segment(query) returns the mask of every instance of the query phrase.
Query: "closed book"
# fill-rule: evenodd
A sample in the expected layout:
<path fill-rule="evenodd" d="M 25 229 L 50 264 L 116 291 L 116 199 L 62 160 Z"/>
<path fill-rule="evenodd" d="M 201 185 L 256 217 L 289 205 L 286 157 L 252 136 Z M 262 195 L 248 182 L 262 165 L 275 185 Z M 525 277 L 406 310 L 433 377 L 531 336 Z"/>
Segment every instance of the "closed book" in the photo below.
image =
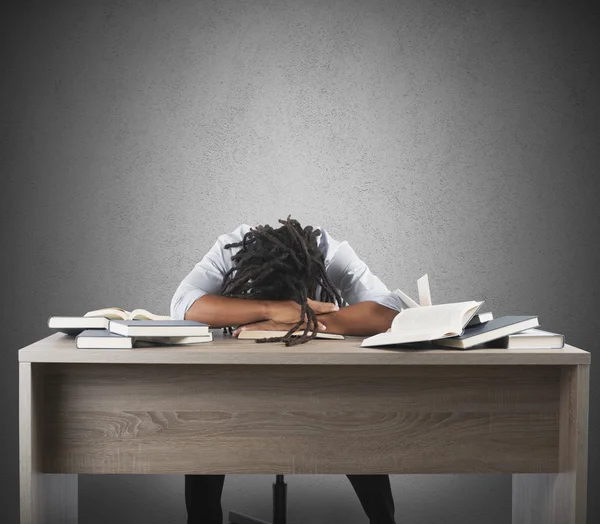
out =
<path fill-rule="evenodd" d="M 278 337 L 282 337 L 286 335 L 288 331 L 272 330 L 247 330 L 240 332 L 237 338 L 240 339 L 256 339 Z M 343 340 L 344 336 L 339 334 L 318 332 L 315 338 L 324 339 L 330 339 Z M 300 336 L 303 334 L 303 330 L 299 330 L 291 336 Z M 309 331 L 309 335 L 313 332 Z"/>
<path fill-rule="evenodd" d="M 205 336 L 210 333 L 208 324 L 198 322 L 190 320 L 111 320 L 108 327 L 109 331 L 120 335 L 129 336 L 151 336 L 162 337 L 167 336 L 171 337 L 196 336 Z"/>
<path fill-rule="evenodd" d="M 444 338 L 435 340 L 435 344 L 446 347 L 450 347 L 460 349 L 467 349 L 477 345 L 486 343 L 526 329 L 539 326 L 538 316 L 505 316 L 488 321 L 483 324 L 465 329 L 463 334 L 459 336 L 448 338 Z"/>
<path fill-rule="evenodd" d="M 107 330 L 97 329 L 91 329 L 89 330 L 85 330 L 76 336 L 76 347 L 82 349 L 95 349 L 99 348 L 104 349 L 132 349 L 134 346 L 134 338 L 122 336 L 111 332 Z"/>
<path fill-rule="evenodd" d="M 88 329 L 107 329 L 108 327 L 109 319 L 102 317 L 88 317 L 66 316 L 53 316 L 48 319 L 48 327 L 69 335 L 75 336 Z"/>
<path fill-rule="evenodd" d="M 360 347 L 372 347 L 411 343 L 438 339 L 444 337 L 452 337 L 462 334 L 467 324 L 480 308 L 485 301 L 467 301 L 461 302 L 408 308 L 403 310 L 395 316 L 388 332 L 378 334 L 364 339 Z"/>
<path fill-rule="evenodd" d="M 146 336 L 134 337 L 135 340 L 146 341 L 162 345 L 191 345 L 201 343 L 209 342 L 213 341 L 213 335 L 211 331 L 207 335 L 199 336 L 181 336 L 159 337 Z"/>
<path fill-rule="evenodd" d="M 534 328 L 530 328 L 487 343 L 488 347 L 494 347 L 512 349 L 559 349 L 564 347 L 564 335 Z"/>
<path fill-rule="evenodd" d="M 76 337 L 76 346 L 81 349 L 132 349 L 138 347 L 150 347 L 158 345 L 164 346 L 185 345 L 190 345 L 213 341 L 213 336 L 211 332 L 204 336 L 163 337 L 139 337 L 125 336 L 113 333 L 107 330 L 97 329 L 85 330 Z"/>

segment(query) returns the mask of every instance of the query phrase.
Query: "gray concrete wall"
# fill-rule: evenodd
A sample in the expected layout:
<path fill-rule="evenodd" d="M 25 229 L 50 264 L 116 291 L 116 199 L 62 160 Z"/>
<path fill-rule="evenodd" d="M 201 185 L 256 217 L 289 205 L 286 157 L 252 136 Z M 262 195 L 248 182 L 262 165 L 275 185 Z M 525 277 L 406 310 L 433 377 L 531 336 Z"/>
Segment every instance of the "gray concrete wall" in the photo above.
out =
<path fill-rule="evenodd" d="M 544 328 L 564 333 L 569 343 L 593 351 L 598 323 L 598 205 L 599 131 L 598 13 L 588 3 L 352 0 L 322 1 L 109 1 L 16 3 L 2 15 L 1 149 L 2 296 L 1 411 L 3 522 L 18 522 L 17 349 L 49 334 L 46 319 L 53 314 L 77 314 L 104 306 L 143 307 L 165 314 L 177 285 L 218 236 L 244 222 L 273 224 L 290 214 L 305 224 L 325 226 L 336 239 L 346 239 L 386 284 L 416 294 L 416 278 L 428 272 L 434 302 L 482 299 L 495 314 L 538 314 Z M 399 524 L 510 523 L 510 476 L 392 476 Z M 80 478 L 81 523 L 184 523 L 183 476 L 91 476 Z M 288 476 L 290 523 L 367 522 L 347 479 L 342 476 Z M 228 476 L 222 505 L 270 518 L 271 476 Z M 592 366 L 590 424 L 590 495 L 600 490 L 598 370 Z M 589 522 L 600 522 L 596 497 L 589 500 Z"/>

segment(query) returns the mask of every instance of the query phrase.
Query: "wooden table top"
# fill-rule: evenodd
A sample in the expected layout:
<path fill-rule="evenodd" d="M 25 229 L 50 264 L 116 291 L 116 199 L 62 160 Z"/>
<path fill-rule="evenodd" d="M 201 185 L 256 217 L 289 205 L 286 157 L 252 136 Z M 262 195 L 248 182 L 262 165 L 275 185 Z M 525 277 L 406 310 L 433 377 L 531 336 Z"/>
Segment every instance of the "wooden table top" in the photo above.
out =
<path fill-rule="evenodd" d="M 491 348 L 462 350 L 444 349 L 360 348 L 362 337 L 348 337 L 344 340 L 315 340 L 294 347 L 286 347 L 281 343 L 257 343 L 253 340 L 240 340 L 230 335 L 224 335 L 221 330 L 213 330 L 214 341 L 191 345 L 143 347 L 132 349 L 77 349 L 74 337 L 58 333 L 53 334 L 19 350 L 19 362 L 74 363 L 202 364 L 309 365 L 568 365 L 589 364 L 591 359 L 590 353 L 569 345 L 561 349 L 495 349 Z"/>

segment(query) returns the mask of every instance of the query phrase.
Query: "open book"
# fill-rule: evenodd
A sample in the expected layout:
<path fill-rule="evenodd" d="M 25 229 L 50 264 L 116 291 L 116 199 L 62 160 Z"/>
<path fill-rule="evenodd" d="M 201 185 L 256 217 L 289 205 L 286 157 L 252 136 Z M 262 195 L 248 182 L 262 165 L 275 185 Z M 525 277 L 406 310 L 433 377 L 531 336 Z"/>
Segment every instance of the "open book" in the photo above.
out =
<path fill-rule="evenodd" d="M 255 339 L 277 337 L 283 337 L 288 331 L 276 330 L 247 330 L 240 332 L 237 338 L 240 339 Z M 328 339 L 335 339 L 339 340 L 344 339 L 343 335 L 331 333 L 325 333 L 319 331 L 315 338 Z M 291 336 L 299 336 L 303 334 L 304 330 L 300 329 Z M 313 332 L 309 331 L 309 335 Z"/>
<path fill-rule="evenodd" d="M 466 325 L 481 307 L 484 301 L 468 301 L 462 302 L 408 308 L 401 311 L 394 319 L 390 328 L 387 332 L 378 334 L 363 340 L 361 347 L 368 347 L 426 341 L 458 336 L 462 334 Z"/>
<path fill-rule="evenodd" d="M 108 329 L 110 320 L 173 320 L 170 316 L 154 314 L 144 309 L 136 309 L 130 312 L 120 308 L 107 308 L 87 312 L 82 316 L 54 316 L 49 318 L 47 326 L 69 335 L 75 336 L 87 329 Z"/>
<path fill-rule="evenodd" d="M 103 317 L 116 320 L 172 320 L 172 316 L 154 314 L 147 310 L 138 308 L 130 312 L 121 308 L 113 307 L 111 308 L 106 308 L 87 312 L 83 317 Z"/>

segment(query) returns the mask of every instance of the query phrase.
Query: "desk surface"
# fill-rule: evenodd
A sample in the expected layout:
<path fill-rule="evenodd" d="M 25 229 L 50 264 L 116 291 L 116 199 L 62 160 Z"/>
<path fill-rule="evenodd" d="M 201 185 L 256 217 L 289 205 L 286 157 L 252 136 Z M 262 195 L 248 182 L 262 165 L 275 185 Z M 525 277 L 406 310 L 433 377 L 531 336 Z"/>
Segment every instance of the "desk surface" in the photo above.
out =
<path fill-rule="evenodd" d="M 409 349 L 360 348 L 362 337 L 348 337 L 344 340 L 315 340 L 293 347 L 286 347 L 281 343 L 269 343 L 259 344 L 252 340 L 239 340 L 229 335 L 223 335 L 220 330 L 214 330 L 214 341 L 195 345 L 150 347 L 132 349 L 77 349 L 74 338 L 60 333 L 56 333 L 19 350 L 19 362 L 108 363 L 189 364 L 326 365 L 567 365 L 590 364 L 591 354 L 568 344 L 562 349 L 480 349 L 462 350 L 440 349 L 433 350 Z"/>
<path fill-rule="evenodd" d="M 568 345 L 564 349 L 520 350 L 493 349 L 461 350 L 387 349 L 360 348 L 361 338 L 349 337 L 342 341 L 322 340 L 288 348 L 280 343 L 259 344 L 214 332 L 214 342 L 188 346 L 85 350 L 76 349 L 74 338 L 57 333 L 19 350 L 21 524 L 41 524 L 49 520 L 63 524 L 77 523 L 77 474 L 336 474 L 513 473 L 512 524 L 585 524 L 586 518 L 588 411 L 590 353 Z"/>

